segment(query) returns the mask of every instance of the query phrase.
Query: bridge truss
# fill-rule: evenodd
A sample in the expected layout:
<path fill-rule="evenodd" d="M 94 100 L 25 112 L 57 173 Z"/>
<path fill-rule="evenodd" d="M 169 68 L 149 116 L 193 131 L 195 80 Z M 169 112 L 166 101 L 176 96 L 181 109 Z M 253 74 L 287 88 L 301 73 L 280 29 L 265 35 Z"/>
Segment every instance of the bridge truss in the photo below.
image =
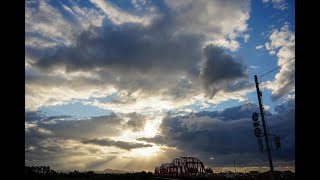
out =
<path fill-rule="evenodd" d="M 196 176 L 200 174 L 204 174 L 205 172 L 204 164 L 199 159 L 192 157 L 178 157 L 180 158 L 176 158 L 170 163 L 164 163 L 160 166 L 157 166 L 155 169 L 155 175 L 162 176 L 179 177 L 192 176 Z"/>

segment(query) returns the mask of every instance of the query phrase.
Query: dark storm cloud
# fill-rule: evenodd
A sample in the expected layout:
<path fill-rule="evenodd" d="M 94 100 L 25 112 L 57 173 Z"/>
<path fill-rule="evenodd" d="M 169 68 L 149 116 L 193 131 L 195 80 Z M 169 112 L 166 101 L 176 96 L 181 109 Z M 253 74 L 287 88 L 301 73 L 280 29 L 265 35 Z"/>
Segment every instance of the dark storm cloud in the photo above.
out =
<path fill-rule="evenodd" d="M 241 90 L 255 88 L 255 85 L 253 81 L 245 80 L 239 80 L 241 81 L 236 81 L 232 83 L 227 84 L 227 86 L 222 90 L 225 92 L 233 92 Z"/>
<path fill-rule="evenodd" d="M 67 115 L 51 116 L 46 116 L 43 112 L 39 111 L 25 111 L 25 121 L 29 123 L 32 122 L 36 123 L 37 122 L 41 121 L 43 122 L 48 121 L 59 120 L 69 118 L 70 118 L 72 117 Z"/>
<path fill-rule="evenodd" d="M 175 147 L 190 155 L 193 155 L 198 157 L 207 163 L 214 165 L 225 165 L 233 162 L 231 156 L 233 153 L 237 154 L 240 165 L 248 165 L 256 163 L 266 163 L 267 159 L 264 153 L 258 151 L 257 140 L 254 135 L 251 117 L 252 112 L 245 117 L 242 110 L 248 108 L 248 105 L 238 107 L 229 109 L 222 113 L 216 112 L 211 117 L 206 114 L 192 114 L 185 116 L 168 116 L 164 118 L 160 127 L 162 135 L 158 135 L 153 138 L 141 138 L 137 140 Z M 290 161 L 295 160 L 294 150 L 295 152 L 294 141 L 295 143 L 294 129 L 295 119 L 294 110 L 267 117 L 268 122 L 271 133 L 279 135 L 281 138 L 282 146 L 281 150 L 274 152 L 273 155 L 275 161 Z M 214 157 L 213 161 L 209 161 L 209 157 Z M 238 113 L 239 119 L 235 119 Z M 229 113 L 233 115 L 226 115 Z"/>
<path fill-rule="evenodd" d="M 180 69 L 189 70 L 199 60 L 200 44 L 201 36 L 191 34 L 183 35 L 175 35 L 170 32 L 170 23 L 166 23 L 173 17 L 167 16 L 155 22 L 150 26 L 144 28 L 137 24 L 126 24 L 115 27 L 107 25 L 101 28 L 96 27 L 92 27 L 78 36 L 74 47 L 64 48 L 58 50 L 55 54 L 41 58 L 36 64 L 42 69 L 50 69 L 56 66 L 64 67 L 67 71 L 90 70 L 99 67 L 110 67 L 120 69 L 130 69 L 142 71 L 149 71 L 153 68 L 159 68 L 163 69 L 170 68 L 175 70 Z"/>
<path fill-rule="evenodd" d="M 122 149 L 129 150 L 137 148 L 149 147 L 153 147 L 151 146 L 153 145 L 149 144 L 135 143 L 131 142 L 119 141 L 115 141 L 110 139 L 104 138 L 106 139 L 91 139 L 82 141 L 82 143 L 87 144 L 93 144 L 103 146 L 114 146 Z"/>
<path fill-rule="evenodd" d="M 232 56 L 225 53 L 223 49 L 217 46 L 210 44 L 205 47 L 204 52 L 205 56 L 205 60 L 202 67 L 201 74 L 201 79 L 203 80 L 206 90 L 210 92 L 208 93 L 212 96 L 221 89 L 223 89 L 227 83 L 231 82 L 238 79 L 247 77 L 246 70 L 246 66 L 238 62 L 236 62 Z"/>
<path fill-rule="evenodd" d="M 43 114 L 40 113 L 42 112 L 36 111 L 26 111 L 25 114 L 25 121 L 28 122 L 32 122 L 43 119 L 44 118 Z"/>
<path fill-rule="evenodd" d="M 200 117 L 207 116 L 211 118 L 218 118 L 225 121 L 238 120 L 238 119 L 251 117 L 252 113 L 255 112 L 260 112 L 259 107 L 258 105 L 250 103 L 249 103 L 239 106 L 228 108 L 221 111 L 203 111 L 196 113 L 195 112 L 195 116 Z M 269 111 L 265 110 L 265 114 L 268 116 L 270 116 L 272 115 Z"/>

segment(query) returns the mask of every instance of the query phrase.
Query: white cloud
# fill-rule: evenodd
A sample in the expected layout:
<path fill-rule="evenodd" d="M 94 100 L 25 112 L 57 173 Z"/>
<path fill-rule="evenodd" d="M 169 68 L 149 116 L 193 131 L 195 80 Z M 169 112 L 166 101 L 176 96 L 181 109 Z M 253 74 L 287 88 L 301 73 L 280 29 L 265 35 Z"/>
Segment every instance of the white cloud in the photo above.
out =
<path fill-rule="evenodd" d="M 250 35 L 249 34 L 245 34 L 243 37 L 244 37 L 244 41 L 247 42 L 248 42 Z"/>
<path fill-rule="evenodd" d="M 57 10 L 52 6 L 43 1 L 39 1 L 39 5 L 37 8 L 32 6 L 26 5 L 25 16 L 25 32 L 28 33 L 36 33 L 44 37 L 50 37 L 55 39 L 61 44 L 68 44 L 71 39 L 73 35 L 73 31 L 74 31 L 71 24 L 67 21 L 65 19 L 59 12 L 58 10 Z M 37 45 L 41 48 L 41 43 Z"/>
<path fill-rule="evenodd" d="M 245 89 L 239 90 L 232 92 L 227 92 L 219 91 L 216 95 L 214 99 L 208 100 L 208 102 L 216 104 L 218 104 L 225 101 L 232 100 L 236 100 L 240 102 L 244 102 L 249 100 L 248 99 L 247 94 L 254 91 L 256 89 L 253 86 L 252 87 L 248 87 Z"/>
<path fill-rule="evenodd" d="M 264 44 L 266 45 L 265 46 L 267 50 L 271 50 L 271 46 L 269 42 Z"/>
<path fill-rule="evenodd" d="M 295 57 L 295 33 L 289 30 L 289 23 L 285 23 L 283 27 L 279 29 L 274 29 L 269 38 L 270 42 L 266 43 L 266 47 L 270 55 L 276 54 L 278 58 L 278 65 L 281 65 L 291 59 Z M 281 67 L 279 72 L 275 76 L 275 80 L 269 81 L 265 84 L 267 88 L 269 88 L 274 99 L 281 97 L 287 94 L 291 91 L 295 89 L 295 59 L 287 63 Z"/>
<path fill-rule="evenodd" d="M 25 39 L 25 45 L 26 47 L 39 48 L 39 47 L 44 48 L 51 48 L 59 45 L 64 44 L 64 42 L 59 40 L 55 38 L 50 39 L 52 40 L 47 40 L 43 38 L 39 37 L 34 37 L 26 36 Z"/>
<path fill-rule="evenodd" d="M 239 42 L 235 40 L 219 39 L 218 40 L 205 42 L 208 43 L 206 44 L 212 43 L 216 45 L 221 46 L 225 48 L 230 49 L 232 51 L 236 51 L 238 50 L 240 46 Z"/>
<path fill-rule="evenodd" d="M 183 1 L 175 0 L 165 0 L 166 4 L 175 11 L 175 15 L 178 21 L 179 22 L 183 22 L 183 24 L 177 24 L 178 30 L 182 32 L 196 32 L 200 34 L 204 34 L 207 40 L 206 45 L 208 42 L 212 42 L 227 48 L 233 51 L 238 50 L 239 46 L 239 42 L 235 40 L 237 37 L 241 37 L 243 33 L 247 31 L 248 24 L 247 21 L 251 15 L 249 14 L 250 8 L 250 1 L 245 0 L 231 1 L 217 1 L 207 0 L 197 1 L 187 0 Z"/>
<path fill-rule="evenodd" d="M 259 68 L 261 67 L 259 66 L 249 66 L 249 67 L 254 69 Z"/>
<path fill-rule="evenodd" d="M 132 5 L 138 10 L 140 10 L 144 7 L 146 6 L 147 2 L 147 0 L 131 0 Z"/>
<path fill-rule="evenodd" d="M 288 4 L 287 4 L 286 0 L 262 0 L 263 3 L 267 3 L 269 2 L 273 4 L 273 8 L 279 9 L 280 10 L 284 10 L 288 8 Z"/>
<path fill-rule="evenodd" d="M 277 53 L 273 50 L 272 50 L 270 51 L 269 52 L 270 55 L 275 55 Z"/>
<path fill-rule="evenodd" d="M 101 26 L 104 15 L 97 10 L 85 8 L 81 8 L 75 4 L 71 7 L 61 3 L 62 10 L 60 10 L 56 7 L 52 6 L 49 2 L 45 1 L 40 1 L 38 6 L 32 3 L 27 3 L 25 9 L 25 27 L 26 37 L 25 46 L 33 48 L 50 48 L 60 46 L 66 46 L 72 44 L 75 36 L 80 32 L 86 29 L 92 25 L 97 26 Z M 70 14 L 74 19 L 72 20 L 65 17 L 62 13 L 63 10 Z"/>
<path fill-rule="evenodd" d="M 60 74 L 52 75 L 45 77 L 41 76 L 31 81 L 27 78 L 25 84 L 25 99 L 26 103 L 25 106 L 26 110 L 30 110 L 34 111 L 43 106 L 63 105 L 69 102 L 73 99 L 77 99 L 88 100 L 90 97 L 93 98 L 105 97 L 117 91 L 112 86 L 106 85 L 94 86 L 86 83 L 85 77 L 89 75 L 80 73 L 78 75 L 65 76 Z M 71 80 L 67 80 L 68 77 Z"/>
<path fill-rule="evenodd" d="M 72 14 L 69 10 L 68 12 L 70 12 L 76 20 L 77 22 L 81 27 L 81 28 L 79 29 L 84 30 L 91 26 L 91 25 L 96 26 L 101 26 L 105 17 L 105 15 L 100 11 L 96 9 L 93 9 L 84 7 L 82 8 L 77 5 L 78 4 L 74 4 L 69 8 L 71 11 L 71 8 L 73 13 Z"/>
<path fill-rule="evenodd" d="M 264 109 L 268 111 L 269 109 L 270 111 L 271 107 L 267 105 L 264 105 Z"/>
<path fill-rule="evenodd" d="M 133 93 L 135 94 L 131 94 L 129 98 L 134 100 L 133 102 L 125 98 L 128 98 L 119 96 L 118 99 L 120 102 L 119 104 L 118 101 L 114 101 L 103 103 L 96 101 L 93 102 L 92 105 L 105 109 L 111 110 L 118 113 L 124 113 L 137 112 L 145 114 L 149 114 L 158 115 L 166 112 L 173 109 L 178 108 L 180 103 L 176 103 L 172 101 L 163 99 L 162 95 L 158 96 L 150 96 L 144 97 L 144 95 L 140 93 Z M 123 100 L 123 102 L 120 101 Z M 135 100 L 138 99 L 140 100 Z"/>
<path fill-rule="evenodd" d="M 136 23 L 140 23 L 146 25 L 147 25 L 150 23 L 151 19 L 149 19 L 153 16 L 144 15 L 146 16 L 140 17 L 138 16 L 124 11 L 119 9 L 118 7 L 114 5 L 110 2 L 105 1 L 101 0 L 89 0 L 99 8 L 103 10 L 103 11 L 109 18 L 114 24 L 119 25 L 123 23 L 129 22 Z"/>
<path fill-rule="evenodd" d="M 263 45 L 260 45 L 256 46 L 256 49 L 259 49 L 263 48 Z"/>
<path fill-rule="evenodd" d="M 280 32 L 278 29 L 274 29 L 274 30 L 270 36 L 269 38 L 271 41 L 270 48 L 273 49 L 279 48 L 286 45 L 286 46 L 290 45 L 294 45 L 295 41 L 295 36 L 292 32 L 291 33 L 289 29 L 289 25 L 290 24 L 286 23 L 285 24 L 280 30 Z"/>

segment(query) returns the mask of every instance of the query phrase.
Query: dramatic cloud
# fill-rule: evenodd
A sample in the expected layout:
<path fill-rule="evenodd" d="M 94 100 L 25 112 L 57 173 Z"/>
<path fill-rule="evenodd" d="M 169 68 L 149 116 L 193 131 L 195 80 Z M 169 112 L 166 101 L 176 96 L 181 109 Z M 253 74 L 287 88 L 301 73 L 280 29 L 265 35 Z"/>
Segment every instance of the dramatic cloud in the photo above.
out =
<path fill-rule="evenodd" d="M 124 133 L 120 130 L 129 129 L 134 131 L 143 130 L 144 127 L 149 117 L 137 114 L 138 113 L 124 114 L 112 114 L 107 116 L 93 117 L 81 120 L 82 119 L 76 119 L 69 116 L 53 116 L 47 117 L 42 114 L 35 112 L 26 112 L 26 127 L 26 131 L 39 131 L 40 128 L 45 132 L 51 133 L 53 137 L 65 138 L 76 139 L 93 139 L 97 137 L 102 137 L 107 136 L 109 137 L 122 135 L 120 134 Z M 29 128 L 27 126 L 31 127 Z"/>
<path fill-rule="evenodd" d="M 257 111 L 258 107 L 252 104 L 247 104 L 242 106 L 227 109 L 221 112 L 206 112 L 194 113 L 184 116 L 167 116 L 163 121 L 161 125 L 161 134 L 153 138 L 141 138 L 137 140 L 166 145 L 172 147 L 176 147 L 188 154 L 198 157 L 211 166 L 227 166 L 233 164 L 232 154 L 237 154 L 238 165 L 242 166 L 259 165 L 267 165 L 267 158 L 266 154 L 259 152 L 256 137 L 254 136 L 251 117 L 252 112 Z M 273 153 L 276 162 L 289 161 L 294 160 L 294 124 L 295 120 L 294 109 L 274 116 L 267 112 L 267 118 L 270 130 L 281 137 L 282 146 L 281 150 Z M 214 160 L 210 160 L 210 157 L 214 157 Z"/>
<path fill-rule="evenodd" d="M 210 0 L 196 1 L 188 0 L 184 1 L 174 0 L 165 0 L 166 4 L 170 7 L 170 9 L 175 11 L 175 17 L 178 23 L 176 27 L 180 29 L 178 30 L 184 32 L 195 32 L 206 35 L 209 42 L 221 46 L 225 47 L 234 51 L 239 48 L 239 42 L 235 39 L 247 30 L 247 21 L 249 17 L 250 2 L 246 0 L 234 1 L 236 0 L 220 1 L 214 1 Z M 221 21 L 222 18 L 225 21 Z"/>
<path fill-rule="evenodd" d="M 150 144 L 145 144 L 137 142 L 132 142 L 132 138 L 126 138 L 127 134 L 133 137 L 134 133 L 140 136 L 141 132 L 134 132 L 138 129 L 142 131 L 147 122 L 147 116 L 143 116 L 135 113 L 103 116 L 99 117 L 94 117 L 87 119 L 78 119 L 68 116 L 47 116 L 40 112 L 29 112 L 27 111 L 25 115 L 25 137 L 26 159 L 26 163 L 30 165 L 40 165 L 45 161 L 49 165 L 55 168 L 61 168 L 70 169 L 68 165 L 74 168 L 84 169 L 88 169 L 95 166 L 102 167 L 108 163 L 108 159 L 115 160 L 119 155 L 111 152 L 117 152 L 120 154 L 125 152 L 134 153 L 130 150 L 144 148 L 155 148 Z M 76 162 L 76 166 L 71 164 Z"/>
<path fill-rule="evenodd" d="M 129 169 L 130 164 L 141 160 L 133 158 L 131 154 L 137 154 L 141 148 L 154 148 L 158 143 L 162 150 L 154 153 L 158 156 L 153 162 L 158 164 L 178 156 L 194 156 L 200 158 L 208 167 L 216 167 L 232 165 L 232 154 L 236 154 L 238 166 L 246 167 L 249 166 L 265 166 L 268 162 L 265 154 L 258 151 L 256 140 L 253 134 L 251 115 L 254 111 L 258 112 L 258 106 L 250 103 L 240 106 L 226 109 L 222 111 L 205 111 L 197 113 L 191 113 L 185 116 L 176 116 L 174 113 L 164 118 L 160 126 L 160 134 L 154 137 L 137 138 L 137 140 L 155 144 L 155 145 L 136 142 L 132 142 L 119 140 L 114 140 L 108 137 L 120 138 L 121 134 L 115 132 L 114 129 L 127 127 L 128 122 L 132 119 L 143 117 L 137 114 L 132 114 L 122 115 L 121 118 L 114 115 L 92 118 L 92 120 L 67 120 L 68 116 L 45 117 L 40 112 L 26 112 L 26 163 L 30 165 L 39 165 L 42 161 L 46 161 L 48 165 L 55 168 L 59 167 L 69 169 L 67 166 L 76 163 L 73 167 L 80 169 L 101 168 L 106 167 L 112 163 L 128 162 L 123 159 L 131 159 L 126 165 Z M 275 163 L 280 163 L 287 167 L 293 164 L 287 164 L 294 161 L 294 109 L 272 116 L 270 112 L 266 112 L 268 122 L 271 132 L 281 137 L 282 147 L 280 151 L 273 154 L 275 159 Z M 150 161 L 142 167 L 147 168 L 155 166 Z M 125 150 L 121 151 L 113 148 L 119 148 Z M 85 121 L 91 121 L 89 126 Z M 60 162 L 67 162 L 62 166 Z M 173 147 L 174 151 L 167 149 Z M 119 154 L 113 154 L 116 150 Z M 137 152 L 131 152 L 133 150 L 137 150 Z M 126 151 L 130 151 L 127 156 Z M 214 160 L 209 159 L 214 156 Z M 261 162 L 256 160 L 261 158 Z M 114 167 L 124 167 L 118 165 Z M 244 147 L 243 142 L 246 142 Z"/>
<path fill-rule="evenodd" d="M 62 49 L 52 56 L 47 56 L 39 60 L 36 65 L 43 69 L 58 67 L 62 67 L 71 72 L 79 70 L 91 70 L 99 67 L 103 68 L 111 67 L 120 70 L 132 70 L 144 72 L 145 71 L 151 71 L 153 66 L 155 68 L 167 69 L 171 68 L 177 70 L 186 68 L 192 70 L 192 65 L 199 60 L 199 39 L 195 36 L 190 35 L 186 36 L 181 35 L 177 36 L 171 35 L 167 30 L 165 22 L 169 19 L 163 19 L 149 27 L 143 28 L 137 25 L 122 25 L 115 29 L 108 27 L 102 30 L 99 28 L 93 28 L 88 31 L 82 33 L 78 38 L 75 47 L 65 48 Z M 164 28 L 157 31 L 153 30 L 158 26 Z M 198 55 L 198 56 L 192 56 L 192 54 Z"/>
<path fill-rule="evenodd" d="M 264 83 L 266 87 L 270 89 L 272 96 L 273 100 L 278 99 L 286 95 L 290 92 L 295 90 L 295 59 L 291 59 L 295 57 L 295 37 L 294 32 L 291 32 L 289 28 L 289 24 L 285 22 L 285 25 L 279 30 L 275 28 L 269 38 L 271 42 L 266 43 L 266 49 L 270 51 L 270 53 L 276 53 L 278 58 L 278 65 L 282 65 L 282 64 L 286 63 L 285 65 L 281 66 L 280 70 L 275 76 L 275 80 Z M 289 61 L 288 63 L 285 62 Z"/>
<path fill-rule="evenodd" d="M 86 140 L 82 141 L 82 143 L 87 144 L 93 144 L 103 146 L 114 146 L 123 149 L 128 150 L 137 148 L 148 147 L 152 147 L 152 145 L 148 144 L 136 143 L 120 141 L 115 141 L 108 139 L 89 139 L 91 140 Z"/>
<path fill-rule="evenodd" d="M 209 45 L 204 49 L 206 58 L 202 66 L 201 77 L 205 85 L 205 87 L 211 96 L 214 96 L 216 92 L 224 88 L 227 83 L 242 78 L 247 77 L 246 71 L 246 67 L 240 63 L 233 60 L 232 56 L 225 54 L 223 49 L 220 48 L 213 45 Z"/>
<path fill-rule="evenodd" d="M 248 39 L 255 41 L 256 49 L 265 48 L 273 58 L 278 57 L 278 66 L 294 56 L 295 38 L 287 22 L 280 30 L 274 26 L 267 43 L 263 46 L 261 40 L 254 27 L 260 30 L 260 25 L 247 24 L 260 19 L 250 18 L 252 9 L 250 0 L 134 0 L 121 2 L 106 0 L 74 1 L 57 1 L 34 0 L 26 1 L 25 32 L 25 103 L 25 161 L 26 165 L 47 165 L 56 170 L 103 170 L 107 168 L 134 171 L 149 170 L 153 171 L 155 166 L 179 156 L 194 156 L 202 160 L 209 167 L 226 167 L 233 164 L 233 155 L 237 156 L 237 165 L 244 167 L 266 166 L 267 160 L 265 154 L 259 152 L 253 132 L 251 114 L 259 111 L 258 106 L 253 103 L 252 92 L 256 91 L 254 81 L 250 78 L 253 71 L 261 70 L 264 66 L 261 61 L 253 63 L 253 57 L 248 51 L 252 46 Z M 294 60 L 281 67 L 274 80 L 269 77 L 260 87 L 269 89 L 273 99 L 285 100 L 277 105 L 269 104 L 264 106 L 270 129 L 280 135 L 283 145 L 281 151 L 275 153 L 275 163 L 294 167 Z M 289 6 L 282 0 L 266 0 L 276 8 L 283 9 Z M 286 13 L 272 8 L 265 8 L 271 12 Z M 270 114 L 271 107 L 277 114 Z"/>
<path fill-rule="evenodd" d="M 35 46 L 26 46 L 28 74 L 26 72 L 26 99 L 28 99 L 26 106 L 31 110 L 35 110 L 40 106 L 62 104 L 73 98 L 89 98 L 93 91 L 97 92 L 106 89 L 114 88 L 118 91 L 125 90 L 130 94 L 138 91 L 142 94 L 152 95 L 158 93 L 162 96 L 168 96 L 172 99 L 185 99 L 185 97 L 198 95 L 205 92 L 199 88 L 203 82 L 212 88 L 210 96 L 222 89 L 226 83 L 230 83 L 239 78 L 244 78 L 245 68 L 238 62 L 230 62 L 232 58 L 227 55 L 219 46 L 227 48 L 233 51 L 237 49 L 239 45 L 236 38 L 240 37 L 249 38 L 249 34 L 244 34 L 247 29 L 247 21 L 249 17 L 249 1 L 227 1 L 223 3 L 219 1 L 164 1 L 164 9 L 148 3 L 149 9 L 144 16 L 136 15 L 132 12 L 126 12 L 110 2 L 95 0 L 91 3 L 100 10 L 81 7 L 75 4 L 61 4 L 62 8 L 69 14 L 79 13 L 73 18 L 78 19 L 84 14 L 80 10 L 92 12 L 90 18 L 99 17 L 104 17 L 102 22 L 83 26 L 75 32 L 70 33 L 65 37 L 66 33 L 60 31 L 61 38 L 68 39 L 68 43 L 58 44 L 46 49 Z M 68 23 L 74 19 L 63 16 L 62 12 L 45 2 L 41 2 L 42 6 L 29 5 L 27 11 L 31 14 L 32 9 L 43 8 L 50 8 L 61 21 L 70 24 L 70 28 L 75 30 L 74 23 Z M 208 79 L 207 75 L 212 70 L 225 68 L 224 57 L 230 69 L 225 69 L 226 79 Z M 31 32 L 35 31 L 34 23 L 31 15 L 26 17 Z M 34 12 L 33 16 L 47 18 L 44 13 Z M 209 42 L 218 46 L 208 46 L 205 55 L 203 49 Z M 59 96 L 61 89 L 56 87 L 63 87 L 64 96 Z M 74 90 L 79 92 L 80 97 L 72 95 Z M 57 34 L 52 33 L 45 36 L 51 37 Z M 56 25 L 50 21 L 48 27 Z M 203 11 L 203 8 L 208 8 L 208 11 Z M 200 72 L 205 72 L 200 78 Z"/>

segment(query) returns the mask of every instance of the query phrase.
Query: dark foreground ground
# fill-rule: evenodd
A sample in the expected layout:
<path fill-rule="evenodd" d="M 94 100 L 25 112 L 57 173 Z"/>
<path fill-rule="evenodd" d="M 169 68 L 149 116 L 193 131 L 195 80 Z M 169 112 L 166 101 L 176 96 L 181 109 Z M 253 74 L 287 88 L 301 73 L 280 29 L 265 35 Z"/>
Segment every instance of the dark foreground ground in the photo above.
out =
<path fill-rule="evenodd" d="M 80 172 L 76 171 L 67 173 L 57 172 L 49 168 L 27 167 L 25 169 L 25 179 L 30 180 L 105 180 L 103 179 L 112 180 L 145 180 L 178 179 L 182 179 L 187 180 L 191 179 L 202 180 L 225 180 L 229 179 L 250 180 L 269 180 L 270 178 L 269 173 L 242 173 L 235 176 L 231 173 L 219 173 L 207 174 L 201 177 L 186 177 L 182 178 L 174 177 L 162 177 L 156 176 L 152 173 L 143 171 L 134 173 L 114 174 L 107 173 L 105 174 L 98 174 L 92 171 L 86 172 Z M 275 176 L 274 180 L 295 180 L 295 174 L 291 172 L 277 172 Z"/>

